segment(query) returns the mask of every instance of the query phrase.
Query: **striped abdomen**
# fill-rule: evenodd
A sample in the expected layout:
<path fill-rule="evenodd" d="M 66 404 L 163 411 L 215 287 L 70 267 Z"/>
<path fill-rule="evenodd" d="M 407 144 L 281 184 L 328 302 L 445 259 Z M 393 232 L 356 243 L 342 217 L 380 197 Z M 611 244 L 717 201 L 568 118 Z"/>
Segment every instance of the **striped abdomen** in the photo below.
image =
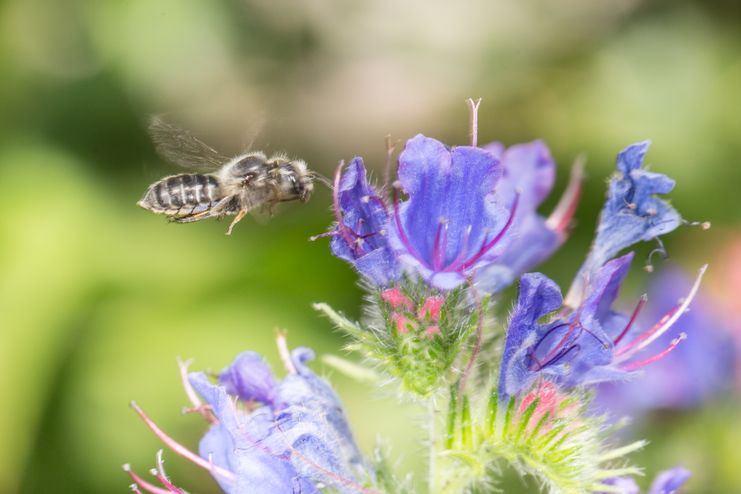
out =
<path fill-rule="evenodd" d="M 138 204 L 146 209 L 167 214 L 191 214 L 209 209 L 222 198 L 221 189 L 215 176 L 202 174 L 182 174 L 165 178 L 151 185 Z"/>

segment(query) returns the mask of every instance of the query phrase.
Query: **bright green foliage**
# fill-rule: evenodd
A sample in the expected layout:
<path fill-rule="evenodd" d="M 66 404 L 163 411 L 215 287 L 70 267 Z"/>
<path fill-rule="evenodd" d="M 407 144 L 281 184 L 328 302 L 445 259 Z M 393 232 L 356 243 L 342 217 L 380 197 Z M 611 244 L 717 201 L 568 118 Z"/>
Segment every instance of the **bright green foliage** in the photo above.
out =
<path fill-rule="evenodd" d="M 472 408 L 467 397 L 457 397 L 454 390 L 449 401 L 447 435 L 435 443 L 436 467 L 430 491 L 442 493 L 479 492 L 496 492 L 496 479 L 507 464 L 520 474 L 533 476 L 543 486 L 545 491 L 554 494 L 585 494 L 595 492 L 612 492 L 615 488 L 601 483 L 604 479 L 641 473 L 636 467 L 625 466 L 624 456 L 644 446 L 646 442 L 638 441 L 620 448 L 612 448 L 606 443 L 607 435 L 602 419 L 585 413 L 589 397 L 581 394 L 566 394 L 548 385 L 541 385 L 520 397 L 499 402 L 495 389 L 489 402 Z"/>
<path fill-rule="evenodd" d="M 481 314 L 485 313 L 488 299 L 481 303 L 480 308 L 472 307 L 467 290 L 457 289 L 443 294 L 422 284 L 403 283 L 394 289 L 403 302 L 388 303 L 383 294 L 393 289 L 372 292 L 363 322 L 358 323 L 352 322 L 325 304 L 316 304 L 315 308 L 326 314 L 340 329 L 351 337 L 352 341 L 347 348 L 362 353 L 372 365 L 384 373 L 398 379 L 403 391 L 422 398 L 426 398 L 442 387 L 446 387 L 460 379 L 455 364 L 460 363 L 459 368 L 464 368 L 467 359 L 470 355 L 465 345 L 476 331 Z M 424 309 L 432 305 L 428 301 L 439 301 L 439 312 Z"/>

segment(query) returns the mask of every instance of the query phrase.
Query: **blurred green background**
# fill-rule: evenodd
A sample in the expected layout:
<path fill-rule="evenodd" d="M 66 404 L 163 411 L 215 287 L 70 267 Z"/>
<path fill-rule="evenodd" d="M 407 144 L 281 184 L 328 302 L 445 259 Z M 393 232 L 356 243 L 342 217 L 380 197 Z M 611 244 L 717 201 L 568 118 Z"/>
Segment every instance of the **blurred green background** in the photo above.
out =
<path fill-rule="evenodd" d="M 710 232 L 685 227 L 666 240 L 672 257 L 692 272 L 705 261 L 711 264 L 707 287 L 736 331 L 741 272 L 739 191 L 741 187 L 741 7 L 738 1 L 544 0 L 409 1 L 269 0 L 6 0 L 0 3 L 0 301 L 0 493 L 78 493 L 125 492 L 129 481 L 119 466 L 126 461 L 146 473 L 160 445 L 127 405 L 133 398 L 172 435 L 194 448 L 206 425 L 196 416 L 179 413 L 187 402 L 179 383 L 175 357 L 194 358 L 194 369 L 220 369 L 244 348 L 264 352 L 278 370 L 273 338 L 276 328 L 288 328 L 291 345 L 311 345 L 319 354 L 340 353 L 341 339 L 309 304 L 322 300 L 356 317 L 361 296 L 350 267 L 329 255 L 326 240 L 307 241 L 331 223 L 329 192 L 319 189 L 309 205 L 288 204 L 269 223 L 246 219 L 228 239 L 223 221 L 174 226 L 134 205 L 149 183 L 176 170 L 156 157 L 145 132 L 149 114 L 164 113 L 225 153 L 234 153 L 253 140 L 255 148 L 302 157 L 315 169 L 330 175 L 338 160 L 362 154 L 379 175 L 386 133 L 403 140 L 421 131 L 451 144 L 467 142 L 466 96 L 483 97 L 479 142 L 497 139 L 509 144 L 543 137 L 559 163 L 558 188 L 562 188 L 571 161 L 582 151 L 588 158 L 588 178 L 573 237 L 542 270 L 564 284 L 571 279 L 587 249 L 615 154 L 625 145 L 648 137 L 654 141 L 648 160 L 679 181 L 671 200 L 687 218 L 714 222 Z M 693 412 L 662 414 L 644 423 L 641 432 L 653 441 L 636 459 L 652 474 L 680 462 L 696 471 L 687 492 L 741 492 L 741 420 L 736 398 L 729 393 Z M 340 391 L 362 448 L 369 452 L 378 437 L 385 437 L 400 470 L 420 471 L 425 452 L 411 431 L 422 413 L 415 406 L 395 404 L 387 390 L 370 389 L 319 365 Z M 218 492 L 209 476 L 169 452 L 168 472 L 190 492 Z M 637 294 L 649 275 L 635 271 L 629 282 Z"/>

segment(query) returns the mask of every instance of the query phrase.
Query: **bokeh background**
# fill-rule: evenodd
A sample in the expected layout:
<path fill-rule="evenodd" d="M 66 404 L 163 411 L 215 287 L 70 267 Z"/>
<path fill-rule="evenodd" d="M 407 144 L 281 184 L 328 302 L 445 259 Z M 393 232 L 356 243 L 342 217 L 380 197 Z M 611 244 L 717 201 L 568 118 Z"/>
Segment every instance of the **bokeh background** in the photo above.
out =
<path fill-rule="evenodd" d="M 703 338 L 703 331 L 721 331 L 741 341 L 741 230 L 741 5 L 736 1 L 546 0 L 380 1 L 300 0 L 6 0 L 0 3 L 0 392 L 0 493 L 78 493 L 126 492 L 129 481 L 119 466 L 126 462 L 146 472 L 160 446 L 127 405 L 133 398 L 172 435 L 194 448 L 206 425 L 196 416 L 179 413 L 187 402 L 179 383 L 175 356 L 195 359 L 194 368 L 222 369 L 242 349 L 260 350 L 279 368 L 273 341 L 276 328 L 288 328 L 290 344 L 310 345 L 320 354 L 341 354 L 342 339 L 310 306 L 321 300 L 357 317 L 361 295 L 350 267 L 329 255 L 326 240 L 307 241 L 331 223 L 329 192 L 319 189 L 309 205 L 288 204 L 269 222 L 246 219 L 228 239 L 223 221 L 174 226 L 134 205 L 150 182 L 177 170 L 157 158 L 145 132 L 148 115 L 162 112 L 225 153 L 236 153 L 245 146 L 302 157 L 323 174 L 331 174 L 338 160 L 361 154 L 380 176 L 386 133 L 403 140 L 421 131 L 451 144 L 467 142 L 466 96 L 482 97 L 480 143 L 497 139 L 509 144 L 543 138 L 559 163 L 558 189 L 563 187 L 571 161 L 581 152 L 588 157 L 588 177 L 573 236 L 542 270 L 564 284 L 571 279 L 586 252 L 616 152 L 629 143 L 651 137 L 650 163 L 679 181 L 671 199 L 687 219 L 713 221 L 712 230 L 684 227 L 665 240 L 674 264 L 692 274 L 705 261 L 711 264 L 703 294 L 718 323 L 702 325 L 684 344 Z M 732 368 L 717 392 L 686 409 L 652 411 L 640 419 L 630 434 L 647 436 L 652 443 L 635 457 L 649 475 L 680 462 L 696 473 L 686 492 L 741 492 L 741 421 Z M 345 377 L 319 363 L 315 367 L 331 377 L 343 398 L 361 446 L 368 452 L 383 437 L 400 471 L 420 471 L 425 453 L 412 431 L 421 414 L 413 405 L 398 406 L 387 393 Z M 191 492 L 218 492 L 208 475 L 169 453 L 168 472 Z M 627 305 L 643 291 L 653 276 L 635 269 L 623 296 Z M 653 245 L 638 248 L 639 266 Z M 516 482 L 506 492 L 527 491 Z M 699 355 L 713 363 L 714 352 Z"/>

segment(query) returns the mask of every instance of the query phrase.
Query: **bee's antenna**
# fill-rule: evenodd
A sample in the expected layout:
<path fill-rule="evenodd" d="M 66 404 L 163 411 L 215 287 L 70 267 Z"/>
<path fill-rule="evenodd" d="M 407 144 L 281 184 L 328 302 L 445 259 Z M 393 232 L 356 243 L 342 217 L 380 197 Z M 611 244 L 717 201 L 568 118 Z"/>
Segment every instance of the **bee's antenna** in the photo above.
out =
<path fill-rule="evenodd" d="M 318 172 L 312 171 L 312 176 L 313 180 L 319 183 L 320 183 L 326 187 L 331 191 L 334 190 L 334 186 L 332 181 Z"/>

